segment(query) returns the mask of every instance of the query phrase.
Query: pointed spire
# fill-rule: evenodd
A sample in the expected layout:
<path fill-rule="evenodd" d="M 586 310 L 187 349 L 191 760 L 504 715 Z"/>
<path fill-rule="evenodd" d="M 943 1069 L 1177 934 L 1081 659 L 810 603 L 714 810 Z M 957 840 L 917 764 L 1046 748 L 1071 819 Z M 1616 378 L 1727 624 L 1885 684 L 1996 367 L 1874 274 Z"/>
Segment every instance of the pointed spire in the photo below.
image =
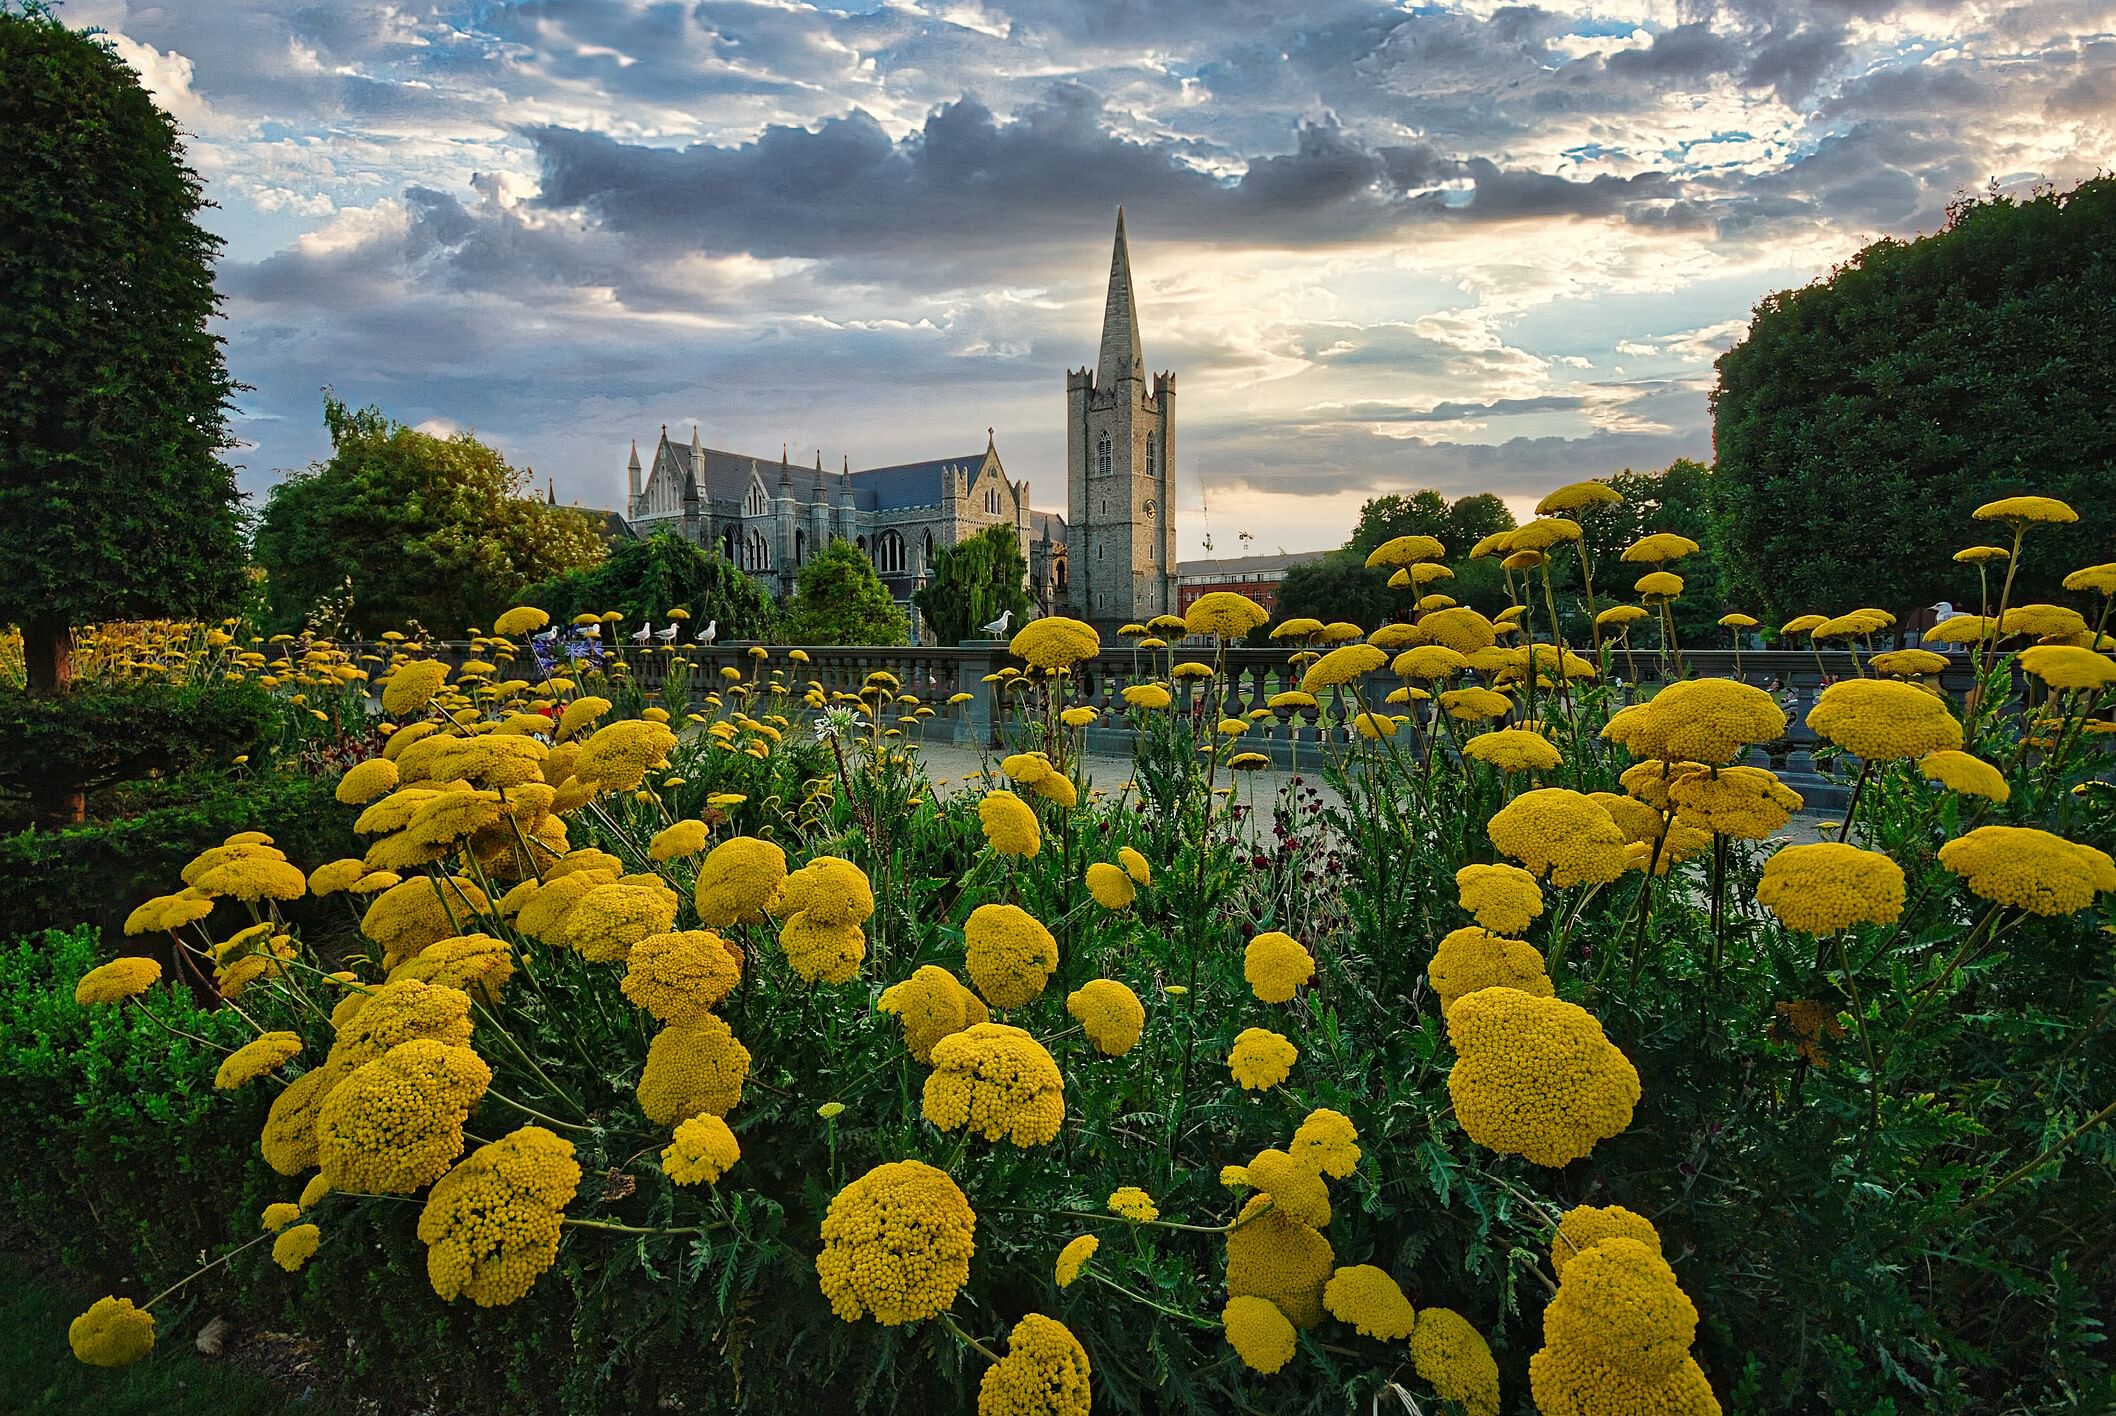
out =
<path fill-rule="evenodd" d="M 1143 378 L 1143 362 L 1122 208 L 1119 206 L 1096 380 L 1097 389 L 1106 389 L 1123 379 Z"/>
<path fill-rule="evenodd" d="M 632 470 L 639 470 L 641 465 L 636 437 L 631 440 L 631 448 L 628 466 Z"/>
<path fill-rule="evenodd" d="M 547 505 L 556 506 L 555 493 L 555 482 L 552 478 L 547 478 Z"/>

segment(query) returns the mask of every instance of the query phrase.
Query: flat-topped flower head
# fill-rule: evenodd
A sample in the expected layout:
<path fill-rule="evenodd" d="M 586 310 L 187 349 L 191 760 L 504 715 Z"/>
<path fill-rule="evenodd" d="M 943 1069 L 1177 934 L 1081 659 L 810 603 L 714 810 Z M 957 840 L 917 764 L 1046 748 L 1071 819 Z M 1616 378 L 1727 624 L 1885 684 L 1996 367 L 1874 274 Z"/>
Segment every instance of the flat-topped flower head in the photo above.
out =
<path fill-rule="evenodd" d="M 2088 845 L 2072 842 L 2037 827 L 1981 826 L 1940 847 L 1937 860 L 1946 869 L 1964 879 L 1971 892 L 1987 900 L 2046 916 L 2071 914 L 2089 908 L 2097 894 L 2116 891 L 2116 865 L 2107 853 Z"/>
<path fill-rule="evenodd" d="M 1491 818 L 1487 830 L 1493 845 L 1538 877 L 1547 875 L 1554 884 L 1564 886 L 1612 881 L 1624 874 L 1624 836 L 1606 809 L 1585 795 L 1565 788 L 1543 788 L 1521 793 Z"/>
<path fill-rule="evenodd" d="M 669 1145 L 664 1149 L 661 1157 L 664 1174 L 676 1185 L 716 1184 L 740 1158 L 740 1144 L 723 1118 L 708 1112 L 678 1122 Z"/>
<path fill-rule="evenodd" d="M 1661 1246 L 1658 1231 L 1646 1218 L 1620 1205 L 1598 1206 L 1582 1205 L 1565 1211 L 1551 1242 L 1550 1253 L 1553 1274 L 1562 1281 L 1566 1267 L 1574 1257 L 1606 1239 L 1623 1238 L 1642 1243 L 1658 1254 Z"/>
<path fill-rule="evenodd" d="M 1621 559 L 1626 562 L 1662 565 L 1697 553 L 1700 548 L 1696 541 L 1676 533 L 1660 532 L 1641 537 L 1622 552 Z"/>
<path fill-rule="evenodd" d="M 149 1310 L 136 1308 L 130 1298 L 103 1297 L 95 1301 L 86 1312 L 74 1319 L 69 1328 L 69 1344 L 78 1361 L 88 1365 L 110 1368 L 130 1366 L 146 1357 L 155 1345 L 155 1319 Z"/>
<path fill-rule="evenodd" d="M 1499 1372 L 1485 1337 L 1454 1310 L 1429 1306 L 1419 1311 L 1410 1344 L 1416 1374 L 1432 1386 L 1442 1399 L 1458 1402 L 1472 1416 L 1500 1416 Z"/>
<path fill-rule="evenodd" d="M 1048 616 L 1031 621 L 1015 634 L 1009 645 L 1010 652 L 1038 669 L 1063 670 L 1095 657 L 1101 649 L 1099 635 L 1092 626 L 1076 619 L 1060 616 Z"/>
<path fill-rule="evenodd" d="M 1101 978 L 1091 980 L 1069 994 L 1066 1001 L 1067 1012 L 1080 1024 L 1089 1041 L 1105 1056 L 1127 1055 L 1139 1041 L 1145 1022 L 1144 1006 L 1132 989 L 1117 980 Z"/>
<path fill-rule="evenodd" d="M 1523 941 L 1501 937 L 1476 925 L 1451 931 L 1441 942 L 1427 968 L 1427 975 L 1444 1013 L 1460 998 L 1484 988 L 1505 987 L 1544 997 L 1553 995 L 1553 986 L 1547 975 L 1542 953 Z"/>
<path fill-rule="evenodd" d="M 2071 524 L 2078 520 L 2077 512 L 2061 500 L 2044 496 L 2024 495 L 1998 499 L 1979 506 L 1972 514 L 1975 519 L 2002 522 L 2019 528 L 2034 524 Z"/>
<path fill-rule="evenodd" d="M 899 1326 L 945 1313 L 968 1278 L 977 1218 L 961 1190 L 946 1173 L 917 1160 L 880 1164 L 842 1189 L 830 1203 L 821 1227 L 823 1246 L 816 1261 L 821 1290 L 838 1317 L 850 1323 L 870 1314 L 884 1326 Z"/>
<path fill-rule="evenodd" d="M 1332 650 L 1308 668 L 1300 684 L 1300 691 L 1313 695 L 1326 688 L 1350 684 L 1387 664 L 1389 656 L 1382 650 L 1368 644 L 1348 644 Z"/>
<path fill-rule="evenodd" d="M 927 1077 L 922 1094 L 922 1115 L 944 1132 L 966 1128 L 990 1141 L 1006 1140 L 1023 1149 L 1053 1141 L 1064 1121 L 1064 1081 L 1048 1051 L 1026 1031 L 987 1021 L 940 1039 L 931 1049 L 932 1072 Z"/>
<path fill-rule="evenodd" d="M 2086 648 L 2070 645 L 2035 645 L 2022 650 L 2017 661 L 2022 669 L 2040 679 L 2052 689 L 2063 691 L 2086 691 L 2102 689 L 2116 682 L 2116 660 Z"/>
<path fill-rule="evenodd" d="M 1804 803 L 1802 796 L 1785 786 L 1769 769 L 1744 766 L 1705 768 L 1674 778 L 1668 792 L 1680 822 L 1700 830 L 1740 839 L 1762 840 L 1783 828 Z"/>
<path fill-rule="evenodd" d="M 491 1082 L 492 1070 L 467 1047 L 424 1038 L 402 1044 L 355 1068 L 325 1094 L 315 1116 L 316 1156 L 327 1182 L 334 1190 L 408 1193 L 441 1178 L 462 1150 L 464 1124 Z"/>
<path fill-rule="evenodd" d="M 712 930 L 666 932 L 645 937 L 631 949 L 620 986 L 624 996 L 663 1023 L 693 1023 L 719 1005 L 740 981 L 742 970 L 741 952 Z"/>
<path fill-rule="evenodd" d="M 1318 1173 L 1341 1179 L 1350 1176 L 1356 1168 L 1361 1155 L 1356 1128 L 1348 1117 L 1332 1109 L 1316 1108 L 1298 1126 L 1288 1149 L 1292 1157 L 1303 1166 Z"/>
<path fill-rule="evenodd" d="M 1445 558 L 1445 548 L 1442 542 L 1430 535 L 1412 534 L 1393 538 L 1378 546 L 1368 554 L 1364 563 L 1367 568 L 1388 567 L 1404 567 L 1427 561 L 1437 561 Z"/>
<path fill-rule="evenodd" d="M 1040 829 L 1032 808 L 1013 791 L 1001 788 L 989 791 L 980 799 L 977 808 L 981 827 L 987 841 L 997 853 L 1026 859 L 1034 857 L 1040 849 L 1041 839 Z"/>
<path fill-rule="evenodd" d="M 670 1024 L 652 1038 L 635 1093 L 644 1114 L 656 1125 L 666 1126 L 704 1111 L 723 1116 L 740 1102 L 750 1063 L 750 1054 L 723 1019 L 707 1013 L 692 1022 Z"/>
<path fill-rule="evenodd" d="M 1543 911 L 1545 902 L 1533 874 L 1509 863 L 1465 865 L 1455 873 L 1459 905 L 1471 913 L 1478 923 L 1496 934 L 1520 936 Z"/>
<path fill-rule="evenodd" d="M 1057 945 L 1050 931 L 1024 910 L 1012 904 L 986 904 L 975 908 L 965 925 L 966 966 L 973 985 L 991 1007 L 1006 1009 L 1023 1006 L 1041 995 L 1058 963 Z"/>
<path fill-rule="evenodd" d="M 1940 698 L 1922 688 L 1904 682 L 1881 679 L 1844 679 L 1824 689 L 1806 718 L 1809 727 L 1833 743 L 1871 762 L 1920 757 L 1935 751 L 1962 749 L 1963 729 Z"/>
<path fill-rule="evenodd" d="M 1470 738 L 1462 744 L 1461 752 L 1467 757 L 1486 762 L 1504 772 L 1540 772 L 1552 770 L 1561 765 L 1562 758 L 1557 748 L 1539 733 L 1520 728 L 1507 728 L 1484 733 Z"/>
<path fill-rule="evenodd" d="M 90 970 L 77 981 L 74 991 L 75 1002 L 85 1006 L 117 1003 L 145 992 L 162 977 L 159 961 L 142 956 L 124 956 Z"/>
<path fill-rule="evenodd" d="M 1054 1266 L 1054 1280 L 1060 1289 L 1069 1288 L 1099 1248 L 1099 1238 L 1092 1234 L 1083 1234 L 1072 1239 L 1062 1249 Z"/>
<path fill-rule="evenodd" d="M 1996 767 L 1964 751 L 1944 749 L 1927 754 L 1919 759 L 1919 770 L 1923 776 L 1958 794 L 1976 796 L 2000 803 L 2007 801 L 2011 794 L 2010 784 Z"/>
<path fill-rule="evenodd" d="M 1200 635 L 1214 635 L 1229 639 L 1243 637 L 1268 622 L 1270 613 L 1256 602 L 1235 592 L 1215 591 L 1201 596 L 1189 607 L 1184 617 L 1185 633 Z"/>
<path fill-rule="evenodd" d="M 1223 1309 L 1223 1335 L 1245 1367 L 1264 1375 L 1276 1374 L 1291 1360 L 1297 1345 L 1297 1331 L 1277 1305 L 1265 1298 L 1248 1295 L 1231 1297 Z"/>
<path fill-rule="evenodd" d="M 570 1142 L 539 1126 L 527 1126 L 478 1149 L 432 1186 L 418 1224 L 418 1236 L 428 1245 L 428 1276 L 434 1291 L 446 1301 L 465 1295 L 481 1307 L 506 1306 L 525 1296 L 557 1257 L 563 1208 L 574 1198 L 582 1173 Z"/>
<path fill-rule="evenodd" d="M 1416 1311 L 1394 1278 L 1385 1270 L 1370 1264 L 1338 1268 L 1324 1286 L 1324 1305 L 1332 1316 L 1356 1329 L 1362 1335 L 1386 1341 L 1408 1339 L 1416 1327 Z"/>
<path fill-rule="evenodd" d="M 785 850 L 772 841 L 747 836 L 730 838 L 712 849 L 702 862 L 695 887 L 695 904 L 701 923 L 713 929 L 763 922 L 768 905 L 775 899 L 787 875 Z"/>
<path fill-rule="evenodd" d="M 1587 480 L 1566 484 L 1548 494 L 1537 503 L 1534 510 L 1540 516 L 1579 511 L 1622 502 L 1622 496 L 1606 483 L 1598 480 Z"/>
<path fill-rule="evenodd" d="M 1567 1261 L 1558 1294 L 1545 1309 L 1543 1321 L 1546 1346 L 1581 1352 L 1639 1382 L 1664 1379 L 1688 1358 L 1699 1314 L 1655 1244 L 1633 1238 L 1613 1235 L 1586 1248 Z"/>
<path fill-rule="evenodd" d="M 1478 650 L 1493 647 L 1497 637 L 1492 621 L 1474 609 L 1464 606 L 1457 606 L 1436 611 L 1422 616 L 1418 621 L 1418 628 L 1425 633 L 1429 642 L 1447 647 L 1467 656 Z"/>
<path fill-rule="evenodd" d="M 1293 998 L 1298 988 L 1312 979 L 1315 971 L 1313 958 L 1299 942 L 1283 932 L 1273 931 L 1255 936 L 1246 947 L 1244 954 L 1244 977 L 1258 1001 L 1283 1004 Z"/>
<path fill-rule="evenodd" d="M 1091 1406 L 1091 1366 L 1085 1350 L 1064 1323 L 1032 1312 L 1017 1322 L 1009 1335 L 1007 1353 L 986 1370 L 979 1387 L 977 1416 L 1088 1416 Z"/>
<path fill-rule="evenodd" d="M 1249 1296 L 1269 1300 L 1298 1328 L 1313 1328 L 1323 1317 L 1322 1291 L 1334 1268 L 1335 1252 L 1323 1233 L 1278 1209 L 1266 1194 L 1257 1194 L 1247 1201 L 1226 1238 L 1226 1286 L 1231 1297 Z"/>
<path fill-rule="evenodd" d="M 1903 869 L 1887 855 L 1838 842 L 1818 842 L 1784 847 L 1765 862 L 1757 890 L 1757 899 L 1788 927 L 1819 936 L 1833 934 L 1860 924 L 1891 924 L 1900 917 L 1905 902 L 1906 884 Z"/>
<path fill-rule="evenodd" d="M 929 1064 L 933 1047 L 943 1038 L 990 1019 L 985 1003 L 946 970 L 935 965 L 923 965 L 906 979 L 884 990 L 876 1003 L 877 1010 L 896 1015 L 902 1026 L 906 1048 L 918 1063 Z"/>
<path fill-rule="evenodd" d="M 1265 1029 L 1252 1027 L 1244 1029 L 1238 1036 L 1229 1055 L 1229 1067 L 1234 1081 L 1245 1090 L 1266 1090 L 1285 1080 L 1298 1056 L 1298 1049 L 1282 1035 Z"/>
<path fill-rule="evenodd" d="M 1538 1165 L 1558 1167 L 1589 1153 L 1596 1143 L 1627 1128 L 1641 1091 L 1636 1069 L 1605 1037 L 1597 1020 L 1575 1004 L 1506 987 L 1491 987 L 1462 996 L 1448 1010 L 1448 1033 L 1458 1057 L 1447 1079 L 1458 1120 L 1473 1141 L 1501 1154 L 1518 1154 Z"/>

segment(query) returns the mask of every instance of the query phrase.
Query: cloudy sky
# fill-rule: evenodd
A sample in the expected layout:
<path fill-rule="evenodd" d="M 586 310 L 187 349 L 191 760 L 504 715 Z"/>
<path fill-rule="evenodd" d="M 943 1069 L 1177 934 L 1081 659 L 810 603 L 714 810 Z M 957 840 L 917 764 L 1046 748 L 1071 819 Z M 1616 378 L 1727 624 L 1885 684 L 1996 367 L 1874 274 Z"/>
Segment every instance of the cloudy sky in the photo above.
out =
<path fill-rule="evenodd" d="M 1560 481 L 1708 453 L 1711 365 L 1768 290 L 1807 282 L 1875 236 L 1935 230 L 1952 195 L 1987 183 L 2072 182 L 2116 159 L 2116 0 L 1559 0 L 1543 5 L 1287 0 L 68 0 L 63 17 L 103 28 L 185 127 L 221 233 L 230 363 L 242 381 L 243 485 L 254 494 L 321 452 L 320 386 L 430 429 L 473 428 L 583 505 L 618 505 L 628 439 L 699 425 L 713 446 L 862 466 L 971 451 L 993 425 L 1003 459 L 1043 506 L 1063 508 L 1063 372 L 1093 360 L 1115 207 L 1127 210 L 1148 366 L 1179 374 L 1179 526 L 1186 556 L 1209 530 L 1220 553 L 1336 544 L 1366 495 L 1421 486 L 1528 498 Z"/>

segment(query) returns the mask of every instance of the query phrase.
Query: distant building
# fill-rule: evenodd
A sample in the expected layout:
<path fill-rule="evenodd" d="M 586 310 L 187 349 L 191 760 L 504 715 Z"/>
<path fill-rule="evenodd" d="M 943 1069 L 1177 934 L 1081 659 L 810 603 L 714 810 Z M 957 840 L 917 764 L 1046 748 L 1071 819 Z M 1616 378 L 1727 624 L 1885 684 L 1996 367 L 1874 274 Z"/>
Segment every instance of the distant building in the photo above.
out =
<path fill-rule="evenodd" d="M 1229 591 L 1245 595 L 1276 615 L 1278 584 L 1292 567 L 1317 562 L 1333 552 L 1316 551 L 1182 561 L 1177 566 L 1177 614 L 1186 614 L 1190 606 L 1204 594 L 1216 591 Z"/>

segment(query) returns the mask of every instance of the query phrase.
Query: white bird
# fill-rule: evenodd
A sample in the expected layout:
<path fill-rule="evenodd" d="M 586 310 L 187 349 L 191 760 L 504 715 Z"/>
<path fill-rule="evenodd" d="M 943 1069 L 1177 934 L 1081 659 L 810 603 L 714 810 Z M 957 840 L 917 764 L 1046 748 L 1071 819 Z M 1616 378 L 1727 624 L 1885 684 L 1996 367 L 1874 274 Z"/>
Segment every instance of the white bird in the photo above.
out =
<path fill-rule="evenodd" d="M 1005 635 L 1010 625 L 1012 614 L 1011 608 L 1008 608 L 995 620 L 980 627 L 984 632 L 995 637 Z"/>
<path fill-rule="evenodd" d="M 680 632 L 681 624 L 672 622 L 663 629 L 655 632 L 654 637 L 665 645 L 674 643 Z"/>
<path fill-rule="evenodd" d="M 1956 612 L 1951 602 L 1943 600 L 1931 607 L 1934 614 L 1942 621 L 1954 616 Z"/>
<path fill-rule="evenodd" d="M 631 642 L 638 644 L 645 644 L 653 633 L 651 621 L 647 621 L 636 631 L 630 637 Z"/>
<path fill-rule="evenodd" d="M 696 637 L 696 641 L 710 647 L 716 641 L 717 633 L 717 619 L 708 622 L 704 629 L 700 631 Z"/>
<path fill-rule="evenodd" d="M 555 625 L 541 633 L 533 635 L 532 639 L 539 642 L 549 642 L 555 640 L 559 631 Z"/>

